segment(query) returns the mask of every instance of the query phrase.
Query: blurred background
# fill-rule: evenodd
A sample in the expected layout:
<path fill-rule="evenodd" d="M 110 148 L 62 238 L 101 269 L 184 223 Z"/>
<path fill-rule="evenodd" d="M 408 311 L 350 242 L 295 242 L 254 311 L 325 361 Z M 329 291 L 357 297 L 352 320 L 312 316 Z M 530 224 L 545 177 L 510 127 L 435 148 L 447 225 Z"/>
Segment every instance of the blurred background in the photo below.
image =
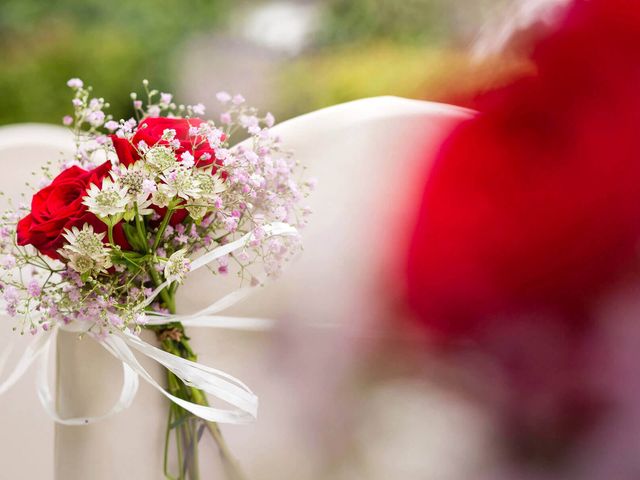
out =
<path fill-rule="evenodd" d="M 387 95 L 455 102 L 466 94 L 500 82 L 513 68 L 523 68 L 517 61 L 494 60 L 489 56 L 480 61 L 472 59 L 469 48 L 482 32 L 483 25 L 503 13 L 508 0 L 191 0 L 184 2 L 165 0 L 114 1 L 90 0 L 3 0 L 0 4 L 0 123 L 33 122 L 57 123 L 70 110 L 65 84 L 70 77 L 79 77 L 94 87 L 96 94 L 110 101 L 115 118 L 129 117 L 130 101 L 123 93 L 140 89 L 141 78 L 148 78 L 154 87 L 177 94 L 179 101 L 212 104 L 214 93 L 221 89 L 244 93 L 252 105 L 272 111 L 281 120 L 326 106 L 368 96 Z"/>
<path fill-rule="evenodd" d="M 575 340 L 573 330 L 556 329 L 556 318 L 532 315 L 501 330 L 481 350 L 467 343 L 442 351 L 414 331 L 399 336 L 383 329 L 379 339 L 354 321 L 343 330 L 311 331 L 288 324 L 270 340 L 240 337 L 214 346 L 201 340 L 199 352 L 211 347 L 211 364 L 224 367 L 225 348 L 231 351 L 228 368 L 257 387 L 265 406 L 259 425 L 264 431 L 230 429 L 230 438 L 254 478 L 289 478 L 317 480 L 391 479 L 440 480 L 635 480 L 640 467 L 635 449 L 640 440 L 640 384 L 636 373 L 639 332 L 633 321 L 640 311 L 637 288 L 598 305 L 596 329 Z M 564 0 L 143 0 L 134 2 L 94 0 L 1 0 L 0 13 L 0 125 L 27 122 L 59 123 L 71 110 L 66 80 L 78 76 L 109 102 L 115 119 L 131 117 L 129 91 L 140 91 L 143 77 L 161 91 L 174 93 L 178 103 L 202 103 L 215 111 L 215 93 L 220 90 L 242 93 L 251 105 L 273 112 L 280 121 L 335 104 L 366 97 L 392 95 L 469 106 L 484 92 L 492 92 L 533 69 L 528 50 L 543 33 L 553 7 L 569 3 Z M 363 128 L 352 128 L 332 149 L 325 140 L 322 156 L 305 136 L 295 148 L 326 168 L 314 220 L 333 234 L 334 221 L 357 196 L 377 208 L 361 209 L 362 222 L 391 229 L 381 219 L 400 218 L 404 205 L 396 199 L 395 212 L 380 214 L 376 180 L 386 185 L 385 160 L 407 159 L 394 148 L 386 148 L 390 158 L 380 158 L 381 135 L 374 136 L 376 153 L 353 157 L 339 165 L 346 180 L 341 184 L 331 170 Z M 522 132 L 542 130 L 541 138 L 569 135 L 563 126 L 577 124 L 587 111 L 595 116 L 605 107 L 584 100 L 607 95 L 617 101 L 618 80 L 595 81 L 597 96 L 588 88 L 573 102 L 574 80 L 569 74 L 584 38 L 565 52 L 560 48 L 558 65 L 570 65 L 540 90 L 554 99 L 589 107 L 544 129 L 559 108 L 532 97 L 522 118 Z M 310 255 L 316 282 L 324 270 L 343 282 L 344 305 L 320 295 L 319 305 L 300 302 L 324 321 L 335 321 L 338 316 L 323 315 L 324 303 L 333 303 L 347 318 L 380 316 L 392 321 L 406 314 L 385 291 L 358 289 L 371 275 L 336 275 L 321 255 Z M 578 154 L 574 169 L 563 179 L 561 199 L 584 166 Z M 608 411 L 582 393 L 583 383 L 606 399 Z M 342 235 L 360 239 L 356 220 L 348 218 Z M 508 200 L 532 189 L 525 174 Z M 607 229 L 585 213 L 584 224 L 598 233 Z M 348 252 L 345 258 L 368 265 L 369 256 Z M 576 78 L 578 84 L 606 69 L 597 67 Z M 558 225 L 543 223 L 534 232 L 564 231 Z M 597 256 L 587 249 L 583 259 L 588 272 Z M 569 145 L 579 144 L 580 139 L 596 137 L 577 130 Z M 552 178 L 558 162 L 543 164 L 550 170 L 536 180 Z M 602 188 L 598 169 L 593 183 L 586 182 L 585 190 Z M 506 175 L 488 179 L 489 190 L 505 182 Z M 569 213 L 579 216 L 587 210 L 577 201 Z M 514 136 L 509 123 L 496 141 Z M 386 125 L 369 126 L 369 133 L 388 132 Z M 570 231 L 570 249 L 584 243 Z M 541 375 L 533 382 L 521 373 L 529 369 Z M 471 142 L 470 164 L 477 159 L 475 142 Z M 556 159 L 569 160 L 572 152 L 562 151 Z M 605 218 L 620 206 L 604 206 Z M 266 301 L 250 315 L 263 315 Z M 616 75 L 623 69 L 615 63 L 608 69 Z M 523 155 L 514 155 L 510 162 L 528 161 Z M 371 247 L 379 262 L 382 246 Z M 376 308 L 357 310 L 368 301 Z M 527 270 L 514 262 L 514 273 Z M 261 368 L 269 374 L 252 379 Z M 356 177 L 362 190 L 351 188 Z M 470 190 L 481 184 L 474 176 Z M 600 41 L 593 35 L 592 51 Z M 411 181 L 405 172 L 404 187 Z"/>

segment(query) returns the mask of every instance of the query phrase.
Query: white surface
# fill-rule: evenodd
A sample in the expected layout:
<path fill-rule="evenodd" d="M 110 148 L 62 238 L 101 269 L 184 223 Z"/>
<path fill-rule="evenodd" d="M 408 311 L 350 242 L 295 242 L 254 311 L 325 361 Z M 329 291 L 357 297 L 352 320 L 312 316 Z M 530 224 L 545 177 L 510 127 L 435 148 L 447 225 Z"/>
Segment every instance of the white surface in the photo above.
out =
<path fill-rule="evenodd" d="M 2 478 L 21 480 L 51 480 L 53 476 L 53 443 L 54 427 L 37 400 L 35 388 L 35 374 L 33 370 L 8 392 L 0 397 L 0 410 L 2 417 L 2 429 L 0 429 L 0 458 L 2 462 Z M 30 174 L 49 160 L 55 160 L 64 153 L 72 154 L 72 141 L 68 130 L 61 127 L 31 124 L 25 124 L 0 128 L 0 189 L 8 196 L 0 198 L 1 210 L 5 209 L 7 197 L 14 201 L 21 201 L 21 193 L 30 193 L 23 182 L 35 180 Z M 16 320 L 6 317 L 0 317 L 0 348 L 4 349 L 10 341 L 18 341 L 10 360 L 14 360 L 31 338 L 21 338 L 11 329 L 17 324 Z"/>
<path fill-rule="evenodd" d="M 309 203 L 315 211 L 310 225 L 304 232 L 305 252 L 278 282 L 263 289 L 231 313 L 282 320 L 285 324 L 325 323 L 348 325 L 355 330 L 384 313 L 394 293 L 392 286 L 399 268 L 391 250 L 412 213 L 414 197 L 444 136 L 471 112 L 444 105 L 385 97 L 358 101 L 325 109 L 285 122 L 276 128 L 319 184 Z M 193 344 L 203 363 L 225 370 L 246 382 L 261 398 L 260 416 L 257 424 L 224 429 L 252 480 L 275 478 L 318 479 L 318 466 L 324 453 L 317 442 L 341 418 L 324 416 L 324 411 L 333 400 L 340 372 L 353 354 L 342 337 L 314 330 L 312 334 L 273 334 L 192 329 Z M 125 478 L 156 480 L 162 477 L 160 471 L 167 402 L 147 385 L 142 385 L 133 407 L 109 422 L 85 427 L 56 426 L 56 480 L 101 480 Z M 49 479 L 54 466 L 51 451 L 51 426 L 38 406 L 30 377 L 0 400 L 0 408 L 6 417 L 0 437 L 4 471 L 13 479 Z M 59 404 L 62 414 L 99 414 L 117 396 L 121 370 L 115 361 L 95 343 L 67 334 L 60 339 Z M 50 138 L 53 149 L 14 147 L 2 150 L 2 132 L 0 128 L 0 161 L 17 166 L 0 179 L 3 190 L 19 191 L 26 172 L 53 155 L 61 139 L 55 134 Z M 235 284 L 233 277 L 222 281 L 198 272 L 182 289 L 179 308 L 186 312 L 202 307 Z M 209 445 L 203 460 L 206 470 L 216 471 L 215 450 Z M 14 138 L 36 127 L 9 131 Z M 32 461 L 25 461 L 24 451 L 38 452 Z M 473 427 L 465 435 L 474 437 Z M 431 435 L 448 435 L 441 431 Z"/>

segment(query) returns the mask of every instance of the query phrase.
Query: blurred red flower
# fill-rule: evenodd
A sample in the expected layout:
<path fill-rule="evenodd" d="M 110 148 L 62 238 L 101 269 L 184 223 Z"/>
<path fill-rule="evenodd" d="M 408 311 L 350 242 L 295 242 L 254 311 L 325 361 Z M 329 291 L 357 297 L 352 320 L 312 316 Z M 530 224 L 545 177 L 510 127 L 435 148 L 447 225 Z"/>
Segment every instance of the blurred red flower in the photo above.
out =
<path fill-rule="evenodd" d="M 409 303 L 424 326 L 445 344 L 469 339 L 489 349 L 511 373 L 525 403 L 529 394 L 544 392 L 545 400 L 572 397 L 573 408 L 585 398 L 581 393 L 586 381 L 584 339 L 594 320 L 593 311 L 605 295 L 638 272 L 640 234 L 640 3 L 634 0 L 576 0 L 554 31 L 536 45 L 531 59 L 537 71 L 477 99 L 479 116 L 461 125 L 446 142 L 427 181 L 409 253 L 407 270 Z"/>

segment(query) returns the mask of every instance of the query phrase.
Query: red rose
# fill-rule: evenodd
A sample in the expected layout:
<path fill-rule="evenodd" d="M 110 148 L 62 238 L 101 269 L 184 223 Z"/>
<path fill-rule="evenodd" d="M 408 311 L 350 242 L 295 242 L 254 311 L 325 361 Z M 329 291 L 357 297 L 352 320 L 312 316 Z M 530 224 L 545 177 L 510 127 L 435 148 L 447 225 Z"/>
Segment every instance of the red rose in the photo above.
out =
<path fill-rule="evenodd" d="M 17 228 L 17 241 L 20 246 L 31 245 L 43 254 L 55 259 L 60 258 L 57 252 L 64 244 L 65 240 L 62 234 L 64 230 L 87 223 L 93 226 L 95 231 L 102 232 L 106 231 L 106 225 L 93 214 L 88 212 L 87 208 L 82 202 L 91 184 L 101 185 L 103 180 L 108 174 L 111 168 L 111 162 L 106 162 L 92 170 L 88 171 L 76 166 L 69 168 L 56 177 L 51 184 L 35 194 L 32 200 L 31 213 L 19 221 Z M 129 248 L 121 228 L 115 228 L 115 241 L 124 248 Z"/>
<path fill-rule="evenodd" d="M 206 138 L 200 135 L 190 136 L 188 131 L 192 127 L 199 127 L 204 121 L 198 118 L 173 118 L 159 117 L 155 118 L 147 118 L 140 123 L 131 141 L 111 134 L 112 141 L 121 164 L 128 166 L 141 158 L 136 149 L 140 141 L 144 141 L 149 147 L 156 145 L 169 145 L 167 141 L 162 139 L 164 131 L 170 128 L 176 132 L 175 138 L 180 142 L 180 148 L 176 150 L 177 159 L 185 152 L 190 152 L 194 157 L 196 166 L 201 167 L 213 164 L 215 160 L 215 153 Z"/>

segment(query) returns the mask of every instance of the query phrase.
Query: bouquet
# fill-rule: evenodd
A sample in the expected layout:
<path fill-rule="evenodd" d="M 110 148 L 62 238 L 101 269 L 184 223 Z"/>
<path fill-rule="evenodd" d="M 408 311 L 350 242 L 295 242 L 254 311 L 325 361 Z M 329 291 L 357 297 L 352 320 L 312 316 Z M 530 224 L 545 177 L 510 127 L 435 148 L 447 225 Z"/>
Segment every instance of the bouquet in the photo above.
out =
<path fill-rule="evenodd" d="M 229 478 L 243 477 L 224 442 L 217 422 L 242 423 L 256 418 L 257 398 L 246 386 L 229 375 L 199 364 L 185 331 L 185 325 L 207 325 L 215 320 L 214 313 L 244 296 L 245 292 L 261 283 L 260 277 L 277 275 L 287 260 L 302 248 L 297 228 L 304 225 L 310 212 L 300 204 L 313 188 L 313 180 L 302 180 L 304 170 L 270 130 L 275 121 L 271 113 L 261 117 L 240 95 L 216 94 L 226 109 L 217 122 L 203 119 L 204 105 L 176 105 L 171 94 L 151 90 L 144 80 L 145 101 L 131 93 L 135 118 L 116 121 L 106 112 L 110 106 L 77 78 L 67 82 L 73 91 L 73 114 L 62 119 L 73 131 L 76 149 L 75 158 L 65 159 L 57 166 L 48 163 L 29 203 L 11 207 L 0 219 L 0 290 L 5 312 L 21 321 L 15 329 L 39 337 L 23 357 L 17 371 L 43 353 L 57 328 L 93 337 L 124 363 L 125 377 L 122 396 L 111 414 L 125 407 L 134 397 L 138 376 L 151 383 L 171 400 L 168 414 L 164 470 L 167 479 L 198 479 L 198 442 L 206 431 L 216 440 Z M 196 314 L 177 316 L 175 294 L 189 272 L 205 267 L 214 275 L 238 274 L 241 288 Z M 136 360 L 133 349 L 152 358 L 167 367 L 166 388 L 161 387 Z M 147 343 L 138 336 L 144 328 L 155 332 L 160 349 Z M 220 408 L 208 404 L 207 392 L 234 408 Z M 56 419 L 64 423 L 83 424 L 96 419 Z M 232 139 L 238 133 L 248 138 L 232 148 Z M 41 399 L 52 402 L 45 385 Z M 15 380 L 15 372 L 3 387 Z M 170 447 L 176 452 L 171 460 Z"/>

